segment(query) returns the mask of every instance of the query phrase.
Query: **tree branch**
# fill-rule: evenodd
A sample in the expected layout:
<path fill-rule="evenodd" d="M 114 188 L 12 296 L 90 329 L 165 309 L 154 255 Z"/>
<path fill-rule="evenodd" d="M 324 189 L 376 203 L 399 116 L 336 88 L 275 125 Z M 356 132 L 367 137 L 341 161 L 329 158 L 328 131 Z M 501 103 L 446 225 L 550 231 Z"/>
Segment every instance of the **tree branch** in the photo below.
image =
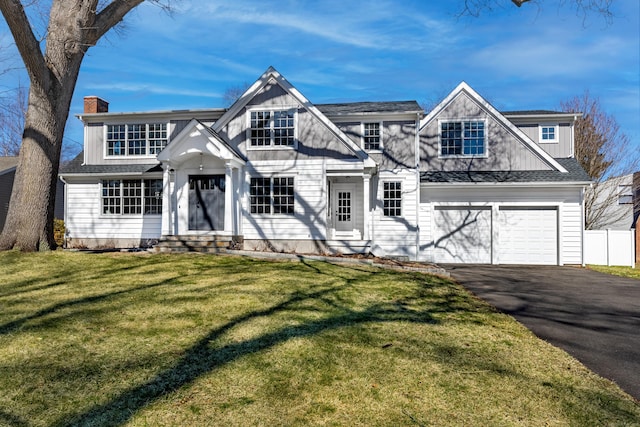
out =
<path fill-rule="evenodd" d="M 143 0 L 114 0 L 107 6 L 97 14 L 95 24 L 96 30 L 93 37 L 88 40 L 90 43 L 94 44 L 107 32 L 122 20 L 126 14 L 143 2 Z"/>
<path fill-rule="evenodd" d="M 18 0 L 0 0 L 0 9 L 8 25 L 32 82 L 36 82 L 44 86 L 46 76 L 48 76 L 47 68 L 40 45 L 34 34 L 23 6 Z"/>

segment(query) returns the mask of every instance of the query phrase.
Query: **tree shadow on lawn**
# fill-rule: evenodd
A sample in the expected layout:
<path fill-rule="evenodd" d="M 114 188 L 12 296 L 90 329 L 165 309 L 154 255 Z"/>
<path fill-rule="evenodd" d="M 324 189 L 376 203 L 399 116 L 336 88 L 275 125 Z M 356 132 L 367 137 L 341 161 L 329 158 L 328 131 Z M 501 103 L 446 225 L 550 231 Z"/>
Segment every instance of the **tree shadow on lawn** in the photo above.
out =
<path fill-rule="evenodd" d="M 469 309 L 458 305 L 452 300 L 450 305 L 445 301 L 450 295 L 437 295 L 441 304 L 430 304 L 423 310 L 416 310 L 411 307 L 422 298 L 421 294 L 441 285 L 438 279 L 428 280 L 426 276 L 415 273 L 414 278 L 420 287 L 418 292 L 393 301 L 372 304 L 363 310 L 356 310 L 340 302 L 337 293 L 351 287 L 357 282 L 363 283 L 372 277 L 368 275 L 357 277 L 334 277 L 341 280 L 342 284 L 325 284 L 321 290 L 305 292 L 294 292 L 288 299 L 268 308 L 247 313 L 211 331 L 188 349 L 177 363 L 144 384 L 126 390 L 109 402 L 95 406 L 71 420 L 67 418 L 59 421 L 56 425 L 83 425 L 118 426 L 127 422 L 139 411 L 165 395 L 172 393 L 223 366 L 247 355 L 262 351 L 296 338 L 311 336 L 342 327 L 375 322 L 404 322 L 434 324 L 439 322 L 432 316 L 437 312 L 452 312 Z M 279 315 L 288 311 L 301 310 L 300 304 L 319 301 L 328 306 L 328 316 L 300 324 L 285 326 L 275 331 L 265 333 L 257 337 L 215 348 L 215 342 L 234 327 L 262 317 Z M 303 263 L 306 267 L 320 274 L 331 274 L 321 271 L 315 264 Z M 354 271 L 376 274 L 389 274 L 384 272 L 376 273 L 355 267 Z"/>

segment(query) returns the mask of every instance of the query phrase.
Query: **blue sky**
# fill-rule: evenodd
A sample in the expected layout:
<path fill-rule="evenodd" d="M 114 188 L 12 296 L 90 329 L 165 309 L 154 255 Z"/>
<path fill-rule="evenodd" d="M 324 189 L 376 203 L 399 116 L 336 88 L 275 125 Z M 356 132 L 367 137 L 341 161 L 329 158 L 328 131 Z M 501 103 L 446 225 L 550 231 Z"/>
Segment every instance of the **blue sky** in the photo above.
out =
<path fill-rule="evenodd" d="M 598 15 L 581 16 L 570 6 L 559 7 L 557 1 L 542 1 L 517 8 L 509 2 L 477 17 L 458 17 L 464 0 L 366 1 L 336 0 L 267 2 L 248 0 L 224 1 L 185 0 L 173 2 L 177 8 L 172 17 L 147 2 L 131 13 L 118 33 L 109 33 L 85 58 L 72 105 L 66 143 L 77 152 L 81 148 L 82 126 L 73 115 L 82 112 L 82 96 L 97 95 L 110 102 L 110 111 L 128 111 L 224 107 L 223 94 L 228 88 L 254 82 L 271 64 L 314 103 L 361 101 L 414 100 L 427 105 L 434 105 L 461 81 L 465 81 L 500 110 L 559 109 L 559 103 L 587 91 L 600 100 L 604 110 L 615 117 L 634 145 L 640 148 L 640 9 L 639 0 L 615 0 L 613 7 L 614 17 L 610 26 Z M 0 77 L 0 91 L 16 85 L 25 75 L 15 71 Z M 0 40 L 5 45 L 10 38 L 3 23 L 0 27 Z"/>

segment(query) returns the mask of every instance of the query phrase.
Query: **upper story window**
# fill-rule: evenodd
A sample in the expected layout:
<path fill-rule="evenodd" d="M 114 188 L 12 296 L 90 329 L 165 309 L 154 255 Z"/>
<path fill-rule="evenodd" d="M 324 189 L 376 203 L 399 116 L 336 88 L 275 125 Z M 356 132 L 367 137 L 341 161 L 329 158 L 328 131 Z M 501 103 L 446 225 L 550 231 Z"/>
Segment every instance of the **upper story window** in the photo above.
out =
<path fill-rule="evenodd" d="M 484 156 L 486 152 L 485 133 L 485 122 L 477 120 L 469 120 L 467 121 L 449 121 L 441 122 L 440 147 L 440 152 L 441 156 Z"/>
<path fill-rule="evenodd" d="M 106 125 L 106 156 L 146 156 L 158 154 L 168 143 L 167 123 L 152 123 L 150 124 L 110 124 Z"/>
<path fill-rule="evenodd" d="M 553 143 L 558 142 L 558 125 L 539 125 L 539 139 L 540 143 Z"/>
<path fill-rule="evenodd" d="M 362 123 L 363 146 L 364 150 L 369 151 L 378 151 L 382 149 L 382 125 L 378 122 L 373 122 L 369 123 Z"/>
<path fill-rule="evenodd" d="M 618 188 L 618 204 L 633 204 L 633 196 L 632 185 L 619 185 Z"/>
<path fill-rule="evenodd" d="M 290 109 L 286 110 L 264 111 L 250 111 L 250 147 L 294 147 L 296 138 L 295 126 L 296 124 L 296 113 L 295 109 Z"/>

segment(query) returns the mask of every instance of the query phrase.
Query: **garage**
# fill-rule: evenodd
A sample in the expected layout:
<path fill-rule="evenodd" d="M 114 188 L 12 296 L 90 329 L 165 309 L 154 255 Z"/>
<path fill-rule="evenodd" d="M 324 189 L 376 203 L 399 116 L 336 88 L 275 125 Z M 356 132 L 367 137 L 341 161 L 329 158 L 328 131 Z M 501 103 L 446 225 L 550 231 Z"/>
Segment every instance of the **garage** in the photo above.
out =
<path fill-rule="evenodd" d="M 498 218 L 498 260 L 500 264 L 543 264 L 554 265 L 558 263 L 558 222 L 557 209 L 553 207 L 500 207 Z"/>
<path fill-rule="evenodd" d="M 434 233 L 433 256 L 435 262 L 444 263 L 491 263 L 492 232 L 491 207 L 462 207 L 436 206 L 434 210 Z"/>

